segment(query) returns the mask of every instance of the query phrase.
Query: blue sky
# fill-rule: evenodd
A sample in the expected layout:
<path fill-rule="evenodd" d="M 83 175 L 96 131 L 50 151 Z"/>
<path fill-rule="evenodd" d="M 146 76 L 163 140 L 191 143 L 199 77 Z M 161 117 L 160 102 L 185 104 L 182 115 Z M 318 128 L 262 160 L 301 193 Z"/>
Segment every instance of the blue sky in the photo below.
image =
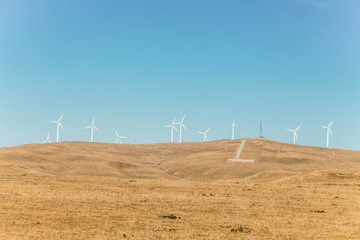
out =
<path fill-rule="evenodd" d="M 332 147 L 360 150 L 360 2 L 356 0 L 292 0 L 217 1 L 205 0 L 191 1 L 163 0 L 146 1 L 134 0 L 108 1 L 0 0 L 0 147 L 44 141 L 49 130 L 51 139 L 55 140 L 56 130 L 55 125 L 47 122 L 58 118 L 64 112 L 63 124 L 64 128 L 60 135 L 61 141 L 88 141 L 91 133 L 83 129 L 95 115 L 95 125 L 102 131 L 95 134 L 95 141 L 111 142 L 115 140 L 115 128 L 121 135 L 129 137 L 123 142 L 132 143 L 152 143 L 169 141 L 170 131 L 162 126 L 170 124 L 175 116 L 178 120 L 186 113 L 185 124 L 189 130 L 184 133 L 184 141 L 201 141 L 202 137 L 197 132 L 212 128 L 208 135 L 210 140 L 231 138 L 231 124 L 234 117 L 239 127 L 236 133 L 237 138 L 258 136 L 259 121 L 263 119 L 263 135 L 268 138 L 292 143 L 292 135 L 284 129 L 303 126 L 299 131 L 299 144 L 321 146 L 326 145 L 326 131 L 318 126 L 334 121 L 333 128 L 334 136 L 329 140 Z"/>

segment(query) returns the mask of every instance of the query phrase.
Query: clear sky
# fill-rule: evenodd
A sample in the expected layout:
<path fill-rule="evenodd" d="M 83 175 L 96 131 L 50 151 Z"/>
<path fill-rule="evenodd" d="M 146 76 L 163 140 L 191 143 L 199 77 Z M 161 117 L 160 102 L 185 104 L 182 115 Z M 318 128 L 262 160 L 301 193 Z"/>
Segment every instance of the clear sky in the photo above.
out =
<path fill-rule="evenodd" d="M 292 134 L 286 128 L 294 129 L 301 124 L 298 144 L 321 146 L 326 146 L 326 130 L 319 127 L 335 120 L 332 128 L 334 135 L 330 140 L 331 147 L 360 150 L 360 0 L 236 0 L 232 1 L 194 0 L 118 0 L 114 1 L 62 0 L 0 0 L 0 147 L 44 141 L 49 130 L 52 141 L 56 136 L 56 125 L 47 122 L 58 119 L 64 112 L 63 124 L 65 130 L 60 133 L 60 141 L 90 141 L 90 131 L 82 129 L 90 124 L 93 116 L 100 133 L 95 133 L 95 141 L 112 143 L 115 139 L 114 129 L 127 138 L 124 143 L 152 143 L 169 141 L 170 129 L 164 128 L 175 116 L 178 120 L 186 113 L 185 124 L 188 130 L 184 134 L 184 141 L 201 141 L 203 137 L 196 132 L 212 128 L 208 135 L 210 140 L 231 138 L 231 125 L 234 117 L 238 126 L 236 138 L 259 136 L 259 121 L 263 119 L 263 135 L 268 138 L 292 143 Z"/>

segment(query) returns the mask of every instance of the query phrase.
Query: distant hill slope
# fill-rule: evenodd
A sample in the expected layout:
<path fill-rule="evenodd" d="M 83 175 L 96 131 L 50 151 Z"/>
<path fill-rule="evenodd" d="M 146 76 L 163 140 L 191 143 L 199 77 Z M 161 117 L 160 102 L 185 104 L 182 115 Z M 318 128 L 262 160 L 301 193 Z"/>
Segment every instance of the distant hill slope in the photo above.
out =
<path fill-rule="evenodd" d="M 229 162 L 228 159 L 234 158 L 242 139 L 232 141 L 226 140 L 207 142 L 186 143 L 134 144 L 126 144 L 122 145 L 102 143 L 74 142 L 67 142 L 44 144 L 34 144 L 3 148 L 0 148 L 0 175 L 15 175 L 28 174 L 62 176 L 103 176 L 133 178 L 166 178 L 200 180 L 228 180 L 246 178 L 261 179 L 265 181 L 285 178 L 297 174 L 303 174 L 315 171 L 333 170 L 360 171 L 360 151 L 351 151 L 338 149 L 303 146 L 283 143 L 262 138 L 249 138 L 246 143 L 240 158 L 255 160 L 255 163 L 243 163 Z"/>

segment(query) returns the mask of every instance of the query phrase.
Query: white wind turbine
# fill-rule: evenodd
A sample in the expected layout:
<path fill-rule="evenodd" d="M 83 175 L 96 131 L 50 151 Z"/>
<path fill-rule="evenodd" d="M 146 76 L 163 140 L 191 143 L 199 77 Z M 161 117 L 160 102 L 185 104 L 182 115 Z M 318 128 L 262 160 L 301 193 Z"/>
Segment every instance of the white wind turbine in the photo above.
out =
<path fill-rule="evenodd" d="M 48 121 L 51 123 L 56 123 L 57 125 L 57 142 L 59 142 L 59 128 L 60 126 L 63 131 L 63 127 L 61 123 L 62 122 L 60 122 L 64 114 L 62 114 L 60 118 L 56 121 Z"/>
<path fill-rule="evenodd" d="M 327 126 L 321 126 L 319 127 L 327 129 L 327 148 L 329 148 L 329 131 L 332 136 L 333 134 L 331 130 L 330 127 L 334 121 L 333 119 L 330 124 Z"/>
<path fill-rule="evenodd" d="M 235 120 L 233 120 L 232 127 L 232 140 L 236 139 L 235 138 L 235 128 L 238 127 L 235 123 Z"/>
<path fill-rule="evenodd" d="M 185 120 L 185 115 L 184 115 L 181 121 L 177 123 L 174 124 L 179 124 L 179 131 L 180 129 L 179 136 L 179 143 L 182 143 L 182 129 L 183 127 L 186 131 L 186 128 L 184 124 L 183 125 L 184 118 Z"/>
<path fill-rule="evenodd" d="M 301 126 L 300 124 L 295 130 L 287 129 L 285 129 L 291 132 L 293 132 L 294 135 L 293 144 L 296 144 L 296 139 L 298 139 L 297 132 Z"/>
<path fill-rule="evenodd" d="M 91 142 L 93 142 L 93 129 L 96 129 L 99 133 L 100 130 L 97 128 L 96 127 L 94 124 L 94 118 L 93 116 L 92 124 L 89 126 L 84 128 L 84 129 L 88 129 L 91 128 Z"/>
<path fill-rule="evenodd" d="M 204 132 L 202 132 L 198 131 L 198 133 L 203 135 L 204 137 L 204 142 L 208 141 L 207 133 L 209 132 L 211 128 L 208 129 Z"/>
<path fill-rule="evenodd" d="M 119 135 L 117 131 L 115 130 L 116 135 L 117 137 L 114 143 L 122 144 L 122 139 L 125 139 L 127 137 L 119 136 Z"/>
<path fill-rule="evenodd" d="M 48 132 L 46 140 L 41 143 L 51 143 L 50 139 L 49 141 L 50 134 L 49 136 L 49 132 Z"/>
<path fill-rule="evenodd" d="M 171 142 L 173 142 L 173 137 L 174 131 L 175 129 L 178 133 L 177 127 L 176 129 L 175 124 L 176 124 L 175 121 L 176 120 L 175 117 L 171 125 L 164 126 L 165 128 L 169 128 L 170 126 L 171 130 Z"/>

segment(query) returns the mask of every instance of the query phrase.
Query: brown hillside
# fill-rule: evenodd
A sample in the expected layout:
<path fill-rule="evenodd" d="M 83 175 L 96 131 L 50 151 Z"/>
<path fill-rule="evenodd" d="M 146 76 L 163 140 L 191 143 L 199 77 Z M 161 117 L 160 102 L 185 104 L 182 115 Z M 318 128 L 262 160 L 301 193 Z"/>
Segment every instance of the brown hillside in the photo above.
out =
<path fill-rule="evenodd" d="M 360 151 L 352 151 L 330 148 L 324 148 L 287 144 L 262 138 L 252 138 L 247 141 L 240 158 L 255 160 L 255 163 L 243 163 L 229 162 L 228 159 L 233 159 L 242 140 L 225 140 L 202 143 L 168 143 L 136 145 L 132 144 L 118 145 L 114 144 L 79 142 L 66 142 L 46 144 L 34 144 L 3 148 L 0 148 L 0 175 L 28 175 L 79 176 L 109 176 L 129 178 L 164 178 L 202 180 L 218 180 L 251 179 L 261 181 L 277 180 L 296 175 L 309 173 L 314 171 L 335 170 L 343 170 L 353 172 L 360 171 Z"/>

